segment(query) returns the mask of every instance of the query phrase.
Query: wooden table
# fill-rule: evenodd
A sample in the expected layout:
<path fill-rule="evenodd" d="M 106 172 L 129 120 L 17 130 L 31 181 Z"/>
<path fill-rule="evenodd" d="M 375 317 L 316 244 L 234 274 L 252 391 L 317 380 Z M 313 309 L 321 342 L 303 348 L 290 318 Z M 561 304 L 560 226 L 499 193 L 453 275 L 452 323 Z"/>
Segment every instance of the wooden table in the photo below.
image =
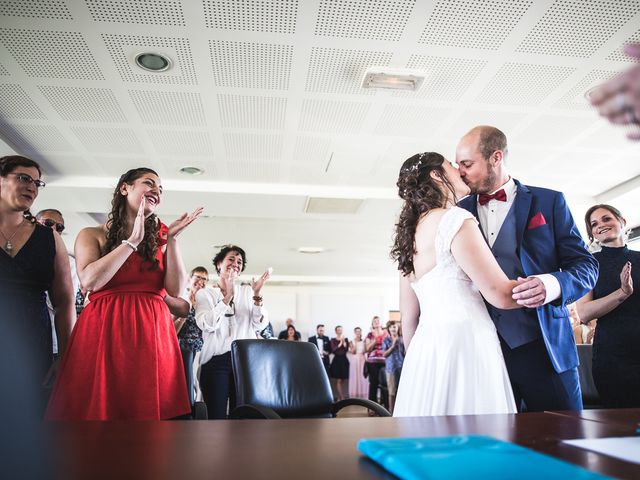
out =
<path fill-rule="evenodd" d="M 359 478 L 389 478 L 381 469 L 362 457 L 356 449 L 357 441 L 361 438 L 410 436 L 442 436 L 454 434 L 482 434 L 516 443 L 601 473 L 622 478 L 640 478 L 640 466 L 561 444 L 561 439 L 629 436 L 635 434 L 635 424 L 584 418 L 588 416 L 605 417 L 610 413 L 583 413 L 582 416 L 562 413 L 533 413 L 513 415 L 494 415 L 410 418 L 353 418 L 286 420 L 124 422 L 61 423 L 53 425 L 57 467 L 62 478 L 69 479 L 216 479 L 303 478 L 308 479 Z"/>

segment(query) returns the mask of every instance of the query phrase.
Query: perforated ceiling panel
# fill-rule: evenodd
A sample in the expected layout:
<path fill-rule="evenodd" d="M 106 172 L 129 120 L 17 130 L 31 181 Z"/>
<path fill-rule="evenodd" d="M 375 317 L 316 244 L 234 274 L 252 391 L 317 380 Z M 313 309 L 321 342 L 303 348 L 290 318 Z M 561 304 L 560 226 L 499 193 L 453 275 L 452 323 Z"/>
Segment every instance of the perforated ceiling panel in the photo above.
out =
<path fill-rule="evenodd" d="M 102 88 L 89 88 L 54 86 L 37 86 L 42 94 L 51 104 L 56 111 L 64 120 L 71 121 L 104 122 L 124 122 L 126 119 L 114 94 L 110 89 Z"/>
<path fill-rule="evenodd" d="M 47 117 L 44 114 L 20 85 L 10 84 L 0 84 L 0 118 L 7 118 L 36 119 L 43 119 Z"/>
<path fill-rule="evenodd" d="M 362 88 L 360 82 L 367 68 L 373 66 L 387 66 L 392 56 L 392 52 L 384 52 L 327 48 L 320 48 L 314 47 L 311 54 L 305 88 L 306 92 L 342 93 L 374 95 L 376 90 Z"/>
<path fill-rule="evenodd" d="M 375 133 L 380 135 L 416 137 L 428 138 L 432 137 L 436 128 L 441 124 L 443 119 L 450 113 L 450 109 L 443 109 L 421 106 L 414 106 L 403 104 L 398 105 L 387 105 L 382 113 L 375 129 Z"/>
<path fill-rule="evenodd" d="M 6 76 L 10 75 L 8 71 L 6 69 L 1 63 L 0 65 L 0 75 L 5 76 Z"/>
<path fill-rule="evenodd" d="M 608 60 L 619 61 L 623 61 L 640 62 L 640 60 L 636 59 L 625 54 L 621 46 L 614 51 L 605 58 Z M 640 30 L 639 30 L 624 42 L 624 44 L 635 43 L 640 43 Z"/>
<path fill-rule="evenodd" d="M 398 41 L 402 35 L 416 0 L 403 1 L 389 0 L 322 0 L 320 4 L 315 29 L 315 34 L 324 36 L 354 38 L 390 41 Z"/>
<path fill-rule="evenodd" d="M 79 127 L 71 127 L 72 131 L 89 152 L 94 153 L 129 154 L 139 154 L 144 152 L 140 144 L 134 131 L 128 128 L 114 128 Z"/>
<path fill-rule="evenodd" d="M 347 133 L 355 133 L 359 132 L 370 107 L 370 103 L 323 100 L 305 100 L 302 106 L 299 126 L 299 130 L 304 131 L 334 132 Z"/>
<path fill-rule="evenodd" d="M 289 82 L 293 49 L 292 45 L 269 44 L 211 40 L 209 44 L 215 84 L 219 86 L 232 87 L 270 89 L 285 89 L 289 88 Z"/>
<path fill-rule="evenodd" d="M 531 0 L 439 0 L 436 5 L 418 41 L 423 44 L 462 47 L 478 49 L 497 50 L 533 3 Z"/>
<path fill-rule="evenodd" d="M 85 0 L 87 6 L 93 20 L 99 22 L 105 22 L 139 24 L 181 26 L 185 26 L 185 22 L 181 2 L 177 1 L 157 0 L 137 0 L 133 1 L 121 0 Z"/>
<path fill-rule="evenodd" d="M 63 0 L 3 0 L 0 4 L 0 15 L 5 16 L 10 16 L 32 18 L 40 18 L 62 20 L 72 20 L 73 18 Z"/>
<path fill-rule="evenodd" d="M 283 147 L 283 136 L 279 135 L 259 134 L 224 134 L 223 138 L 227 156 L 230 160 L 241 159 L 280 159 Z"/>
<path fill-rule="evenodd" d="M 239 30 L 289 34 L 295 33 L 298 10 L 298 0 L 203 0 L 203 4 L 205 25 L 210 28 L 230 30 Z"/>
<path fill-rule="evenodd" d="M 200 94 L 196 93 L 182 92 L 160 91 L 130 90 L 129 94 L 144 123 L 166 125 L 206 125 L 204 110 Z"/>
<path fill-rule="evenodd" d="M 556 107 L 569 109 L 580 110 L 590 109 L 593 108 L 587 100 L 584 95 L 588 90 L 614 76 L 617 72 L 606 70 L 593 70 L 565 94 L 561 98 L 554 106 Z"/>
<path fill-rule="evenodd" d="M 197 80 L 189 42 L 188 38 L 159 37 L 128 35 L 103 34 L 102 37 L 109 52 L 123 80 L 131 82 L 166 84 L 196 84 Z M 136 66 L 133 59 L 136 55 L 147 51 L 164 54 L 170 58 L 175 65 L 165 72 L 147 72 Z"/>
<path fill-rule="evenodd" d="M 70 79 L 103 80 L 103 75 L 82 35 L 77 32 L 12 29 L 0 29 L 0 40 L 11 54 L 15 60 L 30 77 L 46 77 Z"/>
<path fill-rule="evenodd" d="M 476 100 L 481 102 L 501 104 L 530 105 L 538 104 L 552 92 L 563 81 L 576 70 L 574 68 L 546 65 L 513 63 L 509 62 L 504 64 Z"/>
<path fill-rule="evenodd" d="M 56 127 L 45 125 L 0 125 L 0 129 L 5 136 L 18 148 L 18 151 L 33 152 L 39 153 L 53 151 L 69 152 L 75 150 Z"/>
<path fill-rule="evenodd" d="M 284 126 L 287 102 L 287 98 L 232 95 L 218 95 L 217 98 L 221 121 L 222 126 L 226 128 L 251 128 L 274 129 L 282 129 Z"/>
<path fill-rule="evenodd" d="M 226 163 L 227 170 L 231 179 L 237 181 L 279 182 L 280 178 L 280 171 L 281 167 L 280 163 L 274 162 L 251 161 L 245 160 L 237 160 L 235 161 Z"/>
<path fill-rule="evenodd" d="M 593 0 L 587 1 L 565 0 L 556 0 L 553 4 L 520 44 L 516 51 L 549 55 L 568 56 L 586 58 L 590 56 L 629 20 L 640 11 L 640 2 L 636 0 Z"/>
<path fill-rule="evenodd" d="M 331 143 L 328 138 L 320 137 L 309 137 L 299 136 L 296 139 L 293 155 L 293 159 L 295 162 L 320 165 L 324 168 L 329 159 L 329 150 Z"/>
<path fill-rule="evenodd" d="M 160 155 L 181 155 L 202 156 L 209 155 L 213 152 L 211 139 L 209 133 L 189 130 L 185 131 L 171 130 L 149 130 L 148 133 L 156 152 Z"/>
<path fill-rule="evenodd" d="M 587 129 L 593 123 L 591 118 L 579 118 L 571 117 L 571 121 L 567 122 L 567 116 L 555 115 L 544 115 L 538 118 L 516 137 L 512 139 L 516 143 L 538 146 L 542 145 L 549 146 L 562 146 Z"/>
<path fill-rule="evenodd" d="M 466 91 L 476 78 L 487 62 L 483 60 L 466 59 L 449 57 L 433 57 L 413 54 L 405 67 L 425 71 L 427 76 L 422 86 L 418 92 L 405 92 L 397 93 L 396 96 L 417 96 L 436 99 L 457 101 Z"/>

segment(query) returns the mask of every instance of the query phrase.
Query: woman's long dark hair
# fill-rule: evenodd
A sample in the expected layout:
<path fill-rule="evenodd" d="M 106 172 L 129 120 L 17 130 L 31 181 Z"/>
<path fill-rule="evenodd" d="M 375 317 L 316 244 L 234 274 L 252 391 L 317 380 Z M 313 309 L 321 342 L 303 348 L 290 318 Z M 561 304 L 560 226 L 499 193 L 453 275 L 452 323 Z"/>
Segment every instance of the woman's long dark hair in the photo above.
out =
<path fill-rule="evenodd" d="M 106 252 L 109 252 L 120 246 L 122 240 L 126 240 L 129 236 L 126 230 L 126 225 L 125 221 L 126 217 L 127 201 L 126 196 L 121 193 L 121 188 L 123 184 L 133 185 L 134 181 L 146 174 L 153 174 L 157 176 L 157 173 L 151 169 L 142 167 L 129 170 L 120 177 L 116 186 L 111 203 L 112 207 L 106 223 L 107 233 Z M 158 240 L 159 223 L 154 213 L 145 219 L 144 228 L 145 232 L 144 237 L 137 250 L 139 254 L 144 260 L 153 263 L 152 269 L 158 269 L 158 261 L 156 258 L 159 238 Z"/>
<path fill-rule="evenodd" d="M 436 172 L 437 176 L 453 196 L 454 203 L 456 201 L 454 188 L 447 177 L 443 165 L 445 159 L 441 154 L 433 152 L 425 152 L 411 157 L 405 161 L 401 167 L 397 184 L 399 196 L 404 202 L 396 228 L 394 243 L 391 253 L 391 258 L 398 263 L 398 268 L 405 276 L 414 272 L 413 257 L 416 253 L 415 242 L 415 234 L 417 225 L 420 218 L 434 208 L 446 207 L 448 196 L 436 180 L 432 178 L 431 172 Z"/>
<path fill-rule="evenodd" d="M 0 157 L 0 176 L 5 177 L 19 167 L 32 168 L 37 168 L 40 177 L 42 175 L 41 166 L 36 162 L 26 157 L 15 155 Z M 32 223 L 36 223 L 36 218 L 31 213 L 29 209 L 23 212 L 23 216 Z"/>

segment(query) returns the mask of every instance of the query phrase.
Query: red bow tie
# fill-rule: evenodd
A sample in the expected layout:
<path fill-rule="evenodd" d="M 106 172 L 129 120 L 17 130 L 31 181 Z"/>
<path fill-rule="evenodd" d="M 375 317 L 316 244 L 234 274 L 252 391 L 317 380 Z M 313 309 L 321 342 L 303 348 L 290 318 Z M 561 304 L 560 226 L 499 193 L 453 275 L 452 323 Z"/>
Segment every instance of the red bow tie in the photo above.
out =
<path fill-rule="evenodd" d="M 480 205 L 486 205 L 490 200 L 494 199 L 505 202 L 507 201 L 507 196 L 504 189 L 501 189 L 492 194 L 480 194 L 478 197 L 478 201 Z"/>

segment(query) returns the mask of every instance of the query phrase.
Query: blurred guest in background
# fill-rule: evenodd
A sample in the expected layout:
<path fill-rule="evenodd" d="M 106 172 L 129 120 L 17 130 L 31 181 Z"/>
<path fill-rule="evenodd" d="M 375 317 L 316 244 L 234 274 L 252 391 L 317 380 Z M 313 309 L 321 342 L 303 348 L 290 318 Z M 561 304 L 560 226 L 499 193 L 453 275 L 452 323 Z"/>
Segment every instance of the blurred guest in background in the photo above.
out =
<path fill-rule="evenodd" d="M 385 365 L 385 361 L 383 345 L 384 340 L 388 334 L 387 331 L 381 328 L 380 319 L 378 316 L 374 316 L 371 325 L 371 329 L 365 340 L 365 351 L 367 352 L 366 363 L 366 368 L 368 373 L 369 385 L 369 399 L 378 403 L 378 389 L 380 386 L 380 371 Z M 381 389 L 381 404 L 386 407 L 388 405 L 387 400 L 386 390 Z"/>
<path fill-rule="evenodd" d="M 349 342 L 347 338 L 343 336 L 343 330 L 342 326 L 336 326 L 335 331 L 336 337 L 331 339 L 330 346 L 331 352 L 333 355 L 333 359 L 330 366 L 330 376 L 336 380 L 336 384 L 338 396 L 338 400 L 343 400 L 347 398 L 344 386 L 345 380 L 349 379 L 349 362 L 347 355 Z"/>
<path fill-rule="evenodd" d="M 309 337 L 308 341 L 315 344 L 319 351 L 323 364 L 328 376 L 329 374 L 331 346 L 329 337 L 324 334 L 325 330 L 324 324 L 318 324 L 316 328 L 316 335 Z"/>
<path fill-rule="evenodd" d="M 590 241 L 599 243 L 601 251 L 594 254 L 599 264 L 600 272 L 595 288 L 578 302 L 578 310 L 581 320 L 586 323 L 597 317 L 598 323 L 593 344 L 593 378 L 603 404 L 607 407 L 640 407 L 640 295 L 634 291 L 634 284 L 640 284 L 640 252 L 629 250 L 626 244 L 626 221 L 617 208 L 604 204 L 590 207 L 585 216 L 585 222 Z"/>
<path fill-rule="evenodd" d="M 389 410 L 392 414 L 397 390 L 405 355 L 405 348 L 402 337 L 399 334 L 399 325 L 395 322 L 389 322 L 387 329 L 390 334 L 383 340 L 383 347 L 384 351 L 387 386 L 389 406 Z"/>
<path fill-rule="evenodd" d="M 365 343 L 362 337 L 362 331 L 360 327 L 354 328 L 354 337 L 353 341 L 349 342 L 349 351 L 351 355 L 349 367 L 349 398 L 366 398 L 368 395 L 369 384 L 367 379 L 364 375 L 364 369 L 366 365 L 365 352 Z"/>
<path fill-rule="evenodd" d="M 278 339 L 287 339 L 289 332 L 288 334 L 289 327 L 293 326 L 293 319 L 289 318 L 287 318 L 285 324 L 285 329 L 279 332 Z M 297 340 L 300 340 L 301 336 L 299 332 L 298 333 L 294 326 L 294 330 L 296 334 Z"/>
<path fill-rule="evenodd" d="M 294 325 L 289 325 L 285 331 L 286 335 L 287 336 L 283 339 L 285 340 L 290 341 L 299 341 L 299 335 L 298 333 L 293 326 Z"/>

